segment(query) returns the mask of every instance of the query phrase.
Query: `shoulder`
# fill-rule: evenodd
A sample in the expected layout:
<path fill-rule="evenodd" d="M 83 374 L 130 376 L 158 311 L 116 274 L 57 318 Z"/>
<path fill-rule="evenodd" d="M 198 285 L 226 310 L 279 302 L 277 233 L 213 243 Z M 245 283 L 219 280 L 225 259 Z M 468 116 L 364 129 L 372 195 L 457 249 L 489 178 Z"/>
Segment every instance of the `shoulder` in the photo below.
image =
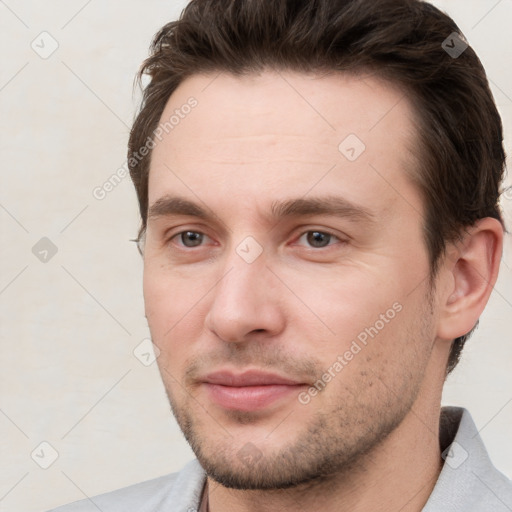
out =
<path fill-rule="evenodd" d="M 431 512 L 443 510 L 445 512 L 510 512 L 512 508 L 512 482 L 495 467 L 489 457 L 486 449 L 471 416 L 466 409 L 450 407 L 443 410 L 444 416 L 441 428 L 441 438 L 445 429 L 445 440 L 450 442 L 445 444 L 441 441 L 444 463 L 440 476 L 431 496 L 422 512 Z"/>
<path fill-rule="evenodd" d="M 96 512 L 100 511 L 105 512 L 156 512 L 161 511 L 170 512 L 190 509 L 195 511 L 204 486 L 205 476 L 204 471 L 196 459 L 189 463 L 179 472 L 167 475 L 94 497 L 85 499 L 54 509 L 48 512 Z"/>

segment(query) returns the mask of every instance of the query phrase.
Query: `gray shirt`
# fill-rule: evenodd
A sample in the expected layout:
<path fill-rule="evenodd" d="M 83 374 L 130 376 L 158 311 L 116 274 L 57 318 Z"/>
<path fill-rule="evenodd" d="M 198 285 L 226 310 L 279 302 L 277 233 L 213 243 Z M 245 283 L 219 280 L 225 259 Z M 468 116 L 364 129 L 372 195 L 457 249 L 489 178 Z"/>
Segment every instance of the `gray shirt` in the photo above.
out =
<path fill-rule="evenodd" d="M 469 412 L 463 408 L 447 407 L 442 408 L 440 430 L 440 444 L 445 461 L 437 482 L 423 512 L 512 512 L 512 482 L 508 479 L 493 466 Z M 180 472 L 168 475 L 119 490 L 57 508 L 49 512 L 140 512 L 194 512 L 198 510 L 206 479 L 205 473 L 197 460 L 192 460 Z"/>

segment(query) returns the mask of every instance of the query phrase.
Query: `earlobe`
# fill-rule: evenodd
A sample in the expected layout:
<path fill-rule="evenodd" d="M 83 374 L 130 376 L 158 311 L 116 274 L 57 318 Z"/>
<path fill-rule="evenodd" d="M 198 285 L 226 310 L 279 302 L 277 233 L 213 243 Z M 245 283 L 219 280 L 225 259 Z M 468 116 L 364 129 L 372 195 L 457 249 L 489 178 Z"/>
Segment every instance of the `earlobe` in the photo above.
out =
<path fill-rule="evenodd" d="M 483 218 L 468 230 L 462 241 L 452 246 L 452 257 L 446 259 L 444 271 L 446 286 L 445 296 L 441 298 L 437 337 L 443 339 L 451 340 L 467 334 L 474 327 L 486 305 L 497 279 L 503 244 L 503 227 L 498 220 L 491 218 Z"/>

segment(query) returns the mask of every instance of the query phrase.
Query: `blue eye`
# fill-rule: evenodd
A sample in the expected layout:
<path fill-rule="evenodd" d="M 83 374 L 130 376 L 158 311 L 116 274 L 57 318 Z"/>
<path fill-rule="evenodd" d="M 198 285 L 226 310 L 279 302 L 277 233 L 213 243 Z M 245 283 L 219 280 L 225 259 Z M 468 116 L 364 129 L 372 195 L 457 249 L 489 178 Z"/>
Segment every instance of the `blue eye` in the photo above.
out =
<path fill-rule="evenodd" d="M 176 235 L 185 247 L 196 247 L 201 245 L 204 239 L 204 234 L 198 232 L 190 231 L 185 231 Z"/>
<path fill-rule="evenodd" d="M 317 248 L 322 248 L 332 244 L 333 238 L 334 241 L 339 240 L 335 236 L 325 232 L 317 231 L 308 231 L 302 235 L 299 239 L 299 241 L 305 238 L 307 243 L 312 247 Z"/>

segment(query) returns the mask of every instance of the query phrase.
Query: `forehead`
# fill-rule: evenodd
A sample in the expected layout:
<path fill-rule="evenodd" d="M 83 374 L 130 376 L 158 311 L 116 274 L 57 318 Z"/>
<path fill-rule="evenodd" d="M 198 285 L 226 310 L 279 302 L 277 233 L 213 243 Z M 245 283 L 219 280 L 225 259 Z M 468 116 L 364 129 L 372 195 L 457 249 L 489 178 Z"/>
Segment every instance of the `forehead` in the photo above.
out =
<path fill-rule="evenodd" d="M 373 76 L 340 74 L 325 76 L 288 72 L 265 71 L 260 74 L 238 77 L 225 73 L 192 76 L 185 80 L 170 97 L 161 118 L 161 127 L 174 116 L 172 126 L 161 134 L 152 153 L 149 186 L 149 205 L 166 193 L 176 192 L 176 188 L 190 197 L 190 192 L 207 195 L 228 185 L 236 186 L 242 195 L 261 195 L 262 189 L 268 192 L 287 191 L 292 195 L 303 195 L 310 189 L 329 191 L 340 187 L 349 199 L 381 202 L 383 207 L 398 195 L 416 195 L 406 174 L 417 165 L 411 151 L 417 143 L 413 109 L 404 94 L 396 87 Z M 183 107 L 191 102 L 192 97 L 195 104 L 194 108 Z"/>

